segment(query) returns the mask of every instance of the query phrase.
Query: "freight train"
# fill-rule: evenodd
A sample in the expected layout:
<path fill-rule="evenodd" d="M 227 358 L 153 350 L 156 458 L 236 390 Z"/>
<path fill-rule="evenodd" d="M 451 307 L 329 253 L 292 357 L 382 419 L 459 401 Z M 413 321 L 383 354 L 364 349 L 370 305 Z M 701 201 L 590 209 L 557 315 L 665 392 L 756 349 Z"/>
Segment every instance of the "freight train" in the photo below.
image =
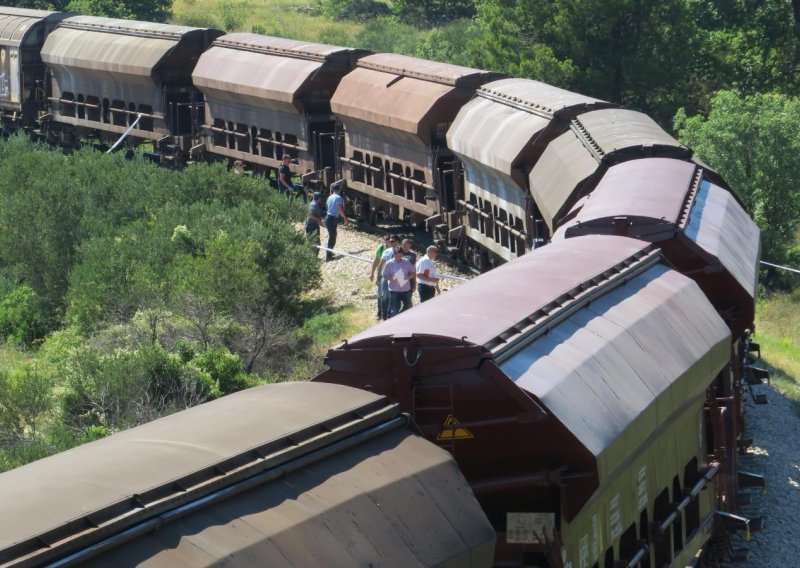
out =
<path fill-rule="evenodd" d="M 69 146 L 91 135 L 111 145 L 152 142 L 154 158 L 172 165 L 218 158 L 269 175 L 286 152 L 294 158 L 294 173 L 319 188 L 342 178 L 351 212 L 372 222 L 383 214 L 428 226 L 437 242 L 481 269 L 496 267 L 467 284 L 349 339 L 327 353 L 327 368 L 305 390 L 339 383 L 383 396 L 412 418 L 428 441 L 449 451 L 489 520 L 473 518 L 475 535 L 488 523 L 496 537 L 494 565 L 587 568 L 712 564 L 724 556 L 741 556 L 730 544 L 729 532 L 758 530 L 762 520 L 742 515 L 743 488 L 763 485 L 762 477 L 739 470 L 738 453 L 750 443 L 744 432 L 744 396 L 767 402 L 751 388 L 769 377 L 753 363 L 759 346 L 751 341 L 758 271 L 759 231 L 724 180 L 644 114 L 534 81 L 407 57 L 247 34 L 0 8 L 0 105 L 5 130 L 22 129 Z M 20 540 L 40 547 L 51 538 L 31 529 Z M 138 489 L 124 485 L 125 498 L 138 503 Z M 147 537 L 153 554 L 170 545 Z M 360 526 L 371 518 L 349 512 Z M 90 514 L 81 529 L 99 522 Z M 241 538 L 236 529 L 219 539 Z M 224 513 L 234 526 L 237 512 Z M 169 470 L 158 481 L 175 478 Z"/>

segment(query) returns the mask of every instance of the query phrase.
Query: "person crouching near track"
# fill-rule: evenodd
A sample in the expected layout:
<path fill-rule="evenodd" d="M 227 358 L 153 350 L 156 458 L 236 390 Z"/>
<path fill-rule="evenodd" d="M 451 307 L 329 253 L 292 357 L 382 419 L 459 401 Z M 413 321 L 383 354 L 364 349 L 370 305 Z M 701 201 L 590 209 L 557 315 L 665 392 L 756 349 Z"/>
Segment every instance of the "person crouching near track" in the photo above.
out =
<path fill-rule="evenodd" d="M 310 204 L 309 202 L 308 217 L 305 226 L 305 232 L 310 243 L 314 245 L 321 245 L 320 230 L 323 224 L 323 218 L 325 215 L 323 207 L 323 198 L 321 192 L 314 192 Z"/>
<path fill-rule="evenodd" d="M 389 318 L 393 317 L 399 313 L 411 308 L 411 296 L 412 282 L 415 277 L 415 266 L 403 256 L 404 252 L 403 247 L 398 245 L 394 247 L 392 259 L 386 262 L 382 272 L 382 276 L 387 282 L 390 296 L 389 300 Z"/>
<path fill-rule="evenodd" d="M 435 262 L 438 256 L 438 248 L 433 245 L 427 247 L 426 254 L 418 261 L 416 266 L 417 286 L 419 292 L 420 302 L 424 302 L 434 297 L 436 293 L 440 293 L 439 284 L 440 280 L 437 266 Z"/>

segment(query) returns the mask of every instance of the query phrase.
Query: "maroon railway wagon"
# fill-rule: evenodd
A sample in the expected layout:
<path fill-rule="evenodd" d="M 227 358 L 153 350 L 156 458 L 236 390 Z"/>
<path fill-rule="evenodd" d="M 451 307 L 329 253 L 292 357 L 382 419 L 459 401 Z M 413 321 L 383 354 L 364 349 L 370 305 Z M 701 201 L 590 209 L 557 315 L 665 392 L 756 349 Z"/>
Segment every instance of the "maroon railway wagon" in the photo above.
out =
<path fill-rule="evenodd" d="M 461 225 L 452 229 L 449 238 L 466 237 L 461 246 L 463 259 L 479 268 L 486 264 L 482 256 L 488 252 L 493 258 L 508 261 L 543 243 L 548 234 L 529 188 L 529 175 L 536 162 L 552 140 L 569 129 L 574 119 L 582 113 L 616 106 L 606 102 L 528 79 L 509 78 L 488 83 L 478 88 L 475 98 L 463 106 L 447 133 L 448 146 L 458 158 L 463 170 L 464 192 L 456 198 L 456 210 L 460 212 Z"/>
<path fill-rule="evenodd" d="M 703 168 L 694 163 L 662 158 L 650 158 L 628 162 L 611 167 L 568 224 L 558 230 L 554 239 L 599 234 L 623 235 L 658 244 L 671 264 L 682 273 L 694 279 L 727 322 L 735 340 L 753 326 L 760 246 L 760 231 L 731 192 L 709 180 Z"/>
<path fill-rule="evenodd" d="M 686 566 L 712 537 L 726 527 L 744 528 L 746 521 L 731 511 L 718 512 L 718 502 L 734 503 L 735 484 L 725 448 L 731 445 L 724 420 L 728 403 L 719 400 L 718 385 L 732 383 L 730 331 L 695 282 L 670 268 L 654 245 L 623 237 L 593 236 L 558 241 L 504 265 L 456 289 L 366 331 L 331 350 L 325 360 L 329 368 L 313 380 L 354 386 L 386 395 L 411 414 L 425 435 L 452 453 L 499 535 L 495 563 L 510 566 L 636 566 L 643 560 L 651 566 Z"/>
<path fill-rule="evenodd" d="M 427 223 L 445 232 L 453 221 L 449 217 L 455 206 L 455 184 L 453 156 L 446 146 L 445 133 L 462 105 L 470 99 L 481 84 L 499 78 L 500 74 L 393 54 L 376 54 L 359 59 L 356 69 L 343 78 L 331 101 L 331 108 L 344 124 L 346 144 L 344 156 L 341 160 L 342 176 L 346 181 L 357 215 L 374 220 L 378 215 Z"/>
<path fill-rule="evenodd" d="M 255 388 L 219 399 L 0 474 L 0 565 L 16 567 L 50 565 L 175 567 L 180 566 L 350 567 L 375 566 L 477 568 L 490 566 L 496 536 L 450 455 L 421 438 L 395 405 L 374 394 L 338 386 L 297 382 Z"/>

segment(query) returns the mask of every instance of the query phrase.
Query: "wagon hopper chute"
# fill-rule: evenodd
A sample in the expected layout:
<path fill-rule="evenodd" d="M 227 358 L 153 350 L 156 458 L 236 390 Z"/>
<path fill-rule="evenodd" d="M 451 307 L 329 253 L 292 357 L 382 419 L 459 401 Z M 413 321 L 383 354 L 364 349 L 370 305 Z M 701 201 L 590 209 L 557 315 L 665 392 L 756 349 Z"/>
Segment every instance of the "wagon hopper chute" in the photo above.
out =
<path fill-rule="evenodd" d="M 152 23 L 85 16 L 76 16 L 65 20 L 49 36 L 42 49 L 42 58 L 52 74 L 52 121 L 72 127 L 55 130 L 66 144 L 76 134 L 81 139 L 84 133 L 98 132 L 107 140 L 115 140 L 131 128 L 129 135 L 132 139 L 157 141 L 169 144 L 171 150 L 187 152 L 197 125 L 198 114 L 202 111 L 199 94 L 192 84 L 191 73 L 200 56 L 222 31 Z"/>
<path fill-rule="evenodd" d="M 330 99 L 343 77 L 354 68 L 358 59 L 370 51 L 311 43 L 247 33 L 235 33 L 219 38 L 201 58 L 193 74 L 194 84 L 205 94 L 206 108 L 203 136 L 208 151 L 228 158 L 242 160 L 257 167 L 278 168 L 285 153 L 291 155 L 295 162 L 290 166 L 295 173 L 302 174 L 327 168 L 332 173 L 336 166 L 335 157 L 343 148 L 343 141 L 330 107 Z"/>
<path fill-rule="evenodd" d="M 67 13 L 4 7 L 0 7 L 0 116 L 2 120 L 2 129 L 7 132 L 13 130 L 19 126 L 32 127 L 48 104 L 46 99 L 49 89 L 45 81 L 45 68 L 42 62 L 40 51 L 47 35 L 61 20 L 71 15 Z"/>
<path fill-rule="evenodd" d="M 371 218 L 378 209 L 388 216 L 428 222 L 443 231 L 450 221 L 439 214 L 454 210 L 455 194 L 452 155 L 446 146 L 445 132 L 461 106 L 473 96 L 476 88 L 485 82 L 497 79 L 499 75 L 479 70 L 392 54 L 377 54 L 360 59 L 357 68 L 344 78 L 331 101 L 332 110 L 344 123 L 346 144 L 342 170 L 347 186 L 360 194 L 356 202 L 357 215 Z"/>
<path fill-rule="evenodd" d="M 330 351 L 326 360 L 329 369 L 313 380 L 356 386 L 384 394 L 410 412 L 427 437 L 451 451 L 499 534 L 496 561 L 521 562 L 542 555 L 562 554 L 567 565 L 580 566 L 581 542 L 589 542 L 588 565 L 606 558 L 629 561 L 646 553 L 657 566 L 690 559 L 708 538 L 714 522 L 716 490 L 698 491 L 676 515 L 674 505 L 695 487 L 716 486 L 725 433 L 718 422 L 712 423 L 717 446 L 706 446 L 709 388 L 720 375 L 730 374 L 730 331 L 695 283 L 668 267 L 653 245 L 627 238 L 595 236 L 558 241 L 502 266 L 449 293 L 368 330 Z M 650 532 L 651 523 L 666 524 L 663 532 Z M 564 548 L 561 552 L 551 530 L 557 530 Z M 536 527 L 549 526 L 548 538 Z"/>
<path fill-rule="evenodd" d="M 476 97 L 462 108 L 447 134 L 448 146 L 462 163 L 464 174 L 464 196 L 457 199 L 456 207 L 463 211 L 462 225 L 451 229 L 451 241 L 462 233 L 471 241 L 486 249 L 501 260 L 510 260 L 543 242 L 547 234 L 535 209 L 528 187 L 528 176 L 537 159 L 552 139 L 566 130 L 575 116 L 588 110 L 610 107 L 609 103 L 528 79 L 505 79 L 485 84 L 477 90 Z"/>
<path fill-rule="evenodd" d="M 0 495 L 5 511 L 0 521 L 0 565 L 38 565 L 60 560 L 90 566 L 207 566 L 225 564 L 243 566 L 354 566 L 385 561 L 387 565 L 477 567 L 490 566 L 495 534 L 451 457 L 410 430 L 407 417 L 381 396 L 340 386 L 290 383 L 246 390 L 1 474 Z"/>

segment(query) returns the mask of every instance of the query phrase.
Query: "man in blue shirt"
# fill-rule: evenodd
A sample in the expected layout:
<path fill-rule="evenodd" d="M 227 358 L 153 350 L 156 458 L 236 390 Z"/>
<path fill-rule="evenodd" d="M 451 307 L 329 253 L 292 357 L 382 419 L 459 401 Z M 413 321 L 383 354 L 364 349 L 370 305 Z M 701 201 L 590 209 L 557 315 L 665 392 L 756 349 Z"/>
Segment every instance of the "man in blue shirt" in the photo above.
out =
<path fill-rule="evenodd" d="M 328 198 L 326 205 L 327 207 L 327 214 L 325 218 L 325 225 L 328 232 L 328 238 L 326 256 L 327 261 L 333 260 L 334 256 L 333 250 L 336 243 L 339 218 L 341 218 L 344 225 L 348 225 L 348 220 L 345 214 L 344 207 L 344 201 L 340 194 L 341 190 L 342 180 L 331 184 L 331 194 Z"/>

